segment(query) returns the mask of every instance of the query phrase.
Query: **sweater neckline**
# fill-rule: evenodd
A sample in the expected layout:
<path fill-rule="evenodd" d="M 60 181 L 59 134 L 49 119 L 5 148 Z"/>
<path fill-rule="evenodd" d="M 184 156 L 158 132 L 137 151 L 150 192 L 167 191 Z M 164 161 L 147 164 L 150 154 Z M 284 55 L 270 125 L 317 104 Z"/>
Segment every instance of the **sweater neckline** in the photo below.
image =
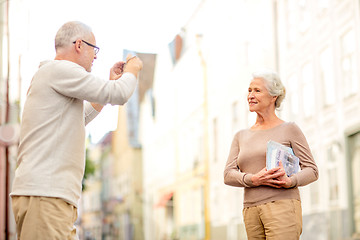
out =
<path fill-rule="evenodd" d="M 282 126 L 288 123 L 285 121 L 283 122 L 282 123 L 275 126 L 271 128 L 265 129 L 256 129 L 256 130 L 249 128 L 249 131 L 252 132 L 259 132 L 270 131 Z"/>

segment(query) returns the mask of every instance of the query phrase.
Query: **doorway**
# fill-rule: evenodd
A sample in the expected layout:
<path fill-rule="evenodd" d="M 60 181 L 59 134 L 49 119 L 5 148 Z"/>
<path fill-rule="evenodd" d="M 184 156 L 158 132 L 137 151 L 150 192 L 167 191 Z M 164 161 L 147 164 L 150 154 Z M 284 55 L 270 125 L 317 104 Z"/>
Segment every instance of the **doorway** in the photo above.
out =
<path fill-rule="evenodd" d="M 360 237 L 360 173 L 360 132 L 357 133 L 349 137 L 349 149 L 350 163 L 349 161 L 351 180 L 351 198 L 353 217 L 353 235 L 356 239 Z"/>

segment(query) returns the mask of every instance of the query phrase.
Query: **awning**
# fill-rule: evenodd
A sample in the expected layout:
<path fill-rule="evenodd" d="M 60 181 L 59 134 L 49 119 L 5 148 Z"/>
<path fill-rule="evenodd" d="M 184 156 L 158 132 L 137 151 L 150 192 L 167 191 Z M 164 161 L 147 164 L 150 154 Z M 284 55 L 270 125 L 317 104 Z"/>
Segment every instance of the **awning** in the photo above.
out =
<path fill-rule="evenodd" d="M 172 192 L 165 194 L 161 196 L 159 200 L 156 204 L 155 207 L 165 207 L 170 199 L 173 197 L 173 192 Z"/>

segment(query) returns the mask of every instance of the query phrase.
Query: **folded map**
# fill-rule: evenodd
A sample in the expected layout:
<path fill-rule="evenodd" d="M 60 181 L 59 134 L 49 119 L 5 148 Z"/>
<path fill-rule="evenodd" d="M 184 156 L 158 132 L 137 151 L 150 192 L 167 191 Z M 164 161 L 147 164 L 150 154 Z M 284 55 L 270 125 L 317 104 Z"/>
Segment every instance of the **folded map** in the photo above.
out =
<path fill-rule="evenodd" d="M 281 160 L 285 171 L 288 176 L 290 176 L 298 172 L 300 168 L 299 165 L 299 157 L 295 156 L 293 151 L 292 148 L 283 145 L 274 141 L 270 140 L 267 144 L 266 159 L 266 165 L 267 169 L 271 169 L 279 166 L 279 163 Z"/>

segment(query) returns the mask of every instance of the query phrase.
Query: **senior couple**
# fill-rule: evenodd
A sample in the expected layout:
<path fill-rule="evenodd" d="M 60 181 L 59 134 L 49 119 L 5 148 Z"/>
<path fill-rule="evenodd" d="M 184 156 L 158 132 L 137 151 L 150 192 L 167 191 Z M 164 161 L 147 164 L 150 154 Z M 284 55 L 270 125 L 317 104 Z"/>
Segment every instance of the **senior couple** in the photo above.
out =
<path fill-rule="evenodd" d="M 90 27 L 80 22 L 67 22 L 59 29 L 55 38 L 56 59 L 41 63 L 31 82 L 27 95 L 22 118 L 17 164 L 11 195 L 18 239 L 30 240 L 53 239 L 78 239 L 74 225 L 77 218 L 77 209 L 80 196 L 85 163 L 85 126 L 99 114 L 105 104 L 122 105 L 126 103 L 135 89 L 139 72 L 144 65 L 138 57 L 128 56 L 126 62 L 117 62 L 110 70 L 109 81 L 91 74 L 92 63 L 96 59 L 99 49 L 96 45 L 95 37 Z M 275 109 L 279 107 L 285 95 L 285 89 L 276 73 L 272 72 L 255 73 L 248 89 L 249 110 L 257 113 L 256 123 L 249 129 L 241 130 L 235 135 L 225 169 L 224 176 L 225 184 L 245 188 L 244 203 L 244 219 L 249 239 L 299 239 L 302 227 L 301 205 L 298 187 L 311 183 L 317 179 L 318 171 L 305 138 L 298 126 L 294 123 L 285 122 L 276 116 Z M 265 166 L 266 143 L 269 139 L 291 147 L 300 160 L 301 171 L 293 176 L 287 176 L 282 165 L 269 171 Z"/>

